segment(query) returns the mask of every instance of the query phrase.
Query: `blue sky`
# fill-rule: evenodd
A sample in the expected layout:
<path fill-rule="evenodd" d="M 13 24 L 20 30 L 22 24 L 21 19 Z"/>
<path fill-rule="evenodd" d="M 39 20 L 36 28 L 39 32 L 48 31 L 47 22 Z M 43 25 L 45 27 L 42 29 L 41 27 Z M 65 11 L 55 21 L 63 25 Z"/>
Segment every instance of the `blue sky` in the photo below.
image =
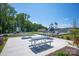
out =
<path fill-rule="evenodd" d="M 48 3 L 13 3 L 15 4 L 11 4 L 18 12 L 19 13 L 25 13 L 30 15 L 31 16 L 29 20 L 31 20 L 33 22 L 41 24 L 47 27 L 49 27 L 49 25 L 52 21 L 52 23 L 57 22 L 58 23 L 58 27 L 72 27 L 72 22 L 73 18 L 77 18 L 78 20 L 79 16 L 79 4 L 71 4 L 73 3 L 68 4 L 64 3 L 66 4 L 62 4 Z"/>

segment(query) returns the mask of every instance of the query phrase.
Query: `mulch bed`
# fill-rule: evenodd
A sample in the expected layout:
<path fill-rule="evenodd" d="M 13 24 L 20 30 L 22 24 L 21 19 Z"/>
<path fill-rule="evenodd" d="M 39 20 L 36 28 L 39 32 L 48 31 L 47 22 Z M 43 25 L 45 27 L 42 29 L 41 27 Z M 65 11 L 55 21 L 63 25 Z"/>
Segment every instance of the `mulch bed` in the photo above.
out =
<path fill-rule="evenodd" d="M 64 51 L 64 52 L 68 53 L 68 56 L 79 56 L 79 49 L 74 48 L 66 46 L 65 47 L 58 50 L 47 55 L 45 56 L 56 56 L 56 53 L 60 51 Z"/>

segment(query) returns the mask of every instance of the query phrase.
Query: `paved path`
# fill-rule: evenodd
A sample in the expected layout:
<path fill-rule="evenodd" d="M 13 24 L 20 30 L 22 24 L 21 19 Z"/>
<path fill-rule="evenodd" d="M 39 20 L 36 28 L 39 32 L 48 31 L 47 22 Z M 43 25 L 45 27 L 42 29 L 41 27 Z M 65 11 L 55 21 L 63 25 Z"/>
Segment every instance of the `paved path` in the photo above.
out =
<path fill-rule="evenodd" d="M 21 37 L 18 37 L 14 38 L 9 38 L 5 46 L 0 55 L 3 56 L 39 56 L 43 55 L 41 56 L 46 55 L 57 50 L 62 48 L 68 45 L 67 40 L 60 39 L 56 38 L 52 38 L 54 39 L 52 43 L 50 44 L 54 47 L 52 48 L 47 50 L 40 53 L 36 54 L 31 51 L 28 46 L 29 46 L 29 41 L 28 40 L 30 39 L 26 39 L 22 40 Z"/>
<path fill-rule="evenodd" d="M 28 47 L 27 42 L 26 40 L 22 40 L 21 37 L 16 37 L 18 38 L 9 38 L 1 54 L 1 55 L 8 56 L 6 55 L 11 56 L 17 56 L 24 55 L 22 56 L 33 54 Z"/>

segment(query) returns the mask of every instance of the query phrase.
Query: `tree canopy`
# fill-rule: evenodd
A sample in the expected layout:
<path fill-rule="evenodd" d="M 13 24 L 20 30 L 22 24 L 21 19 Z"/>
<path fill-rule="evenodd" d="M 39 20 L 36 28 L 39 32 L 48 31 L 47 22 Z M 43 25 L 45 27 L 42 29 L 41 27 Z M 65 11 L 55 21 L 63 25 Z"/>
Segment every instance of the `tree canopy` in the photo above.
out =
<path fill-rule="evenodd" d="M 29 20 L 30 16 L 29 14 L 23 13 L 16 13 L 19 11 L 16 11 L 14 7 L 13 8 L 10 4 L 4 3 L 0 3 L 0 34 L 5 33 L 10 33 L 15 32 L 17 27 L 19 27 L 20 28 L 22 32 L 36 31 L 39 29 L 43 28 L 48 29 L 40 24 L 34 23 L 33 23 Z"/>

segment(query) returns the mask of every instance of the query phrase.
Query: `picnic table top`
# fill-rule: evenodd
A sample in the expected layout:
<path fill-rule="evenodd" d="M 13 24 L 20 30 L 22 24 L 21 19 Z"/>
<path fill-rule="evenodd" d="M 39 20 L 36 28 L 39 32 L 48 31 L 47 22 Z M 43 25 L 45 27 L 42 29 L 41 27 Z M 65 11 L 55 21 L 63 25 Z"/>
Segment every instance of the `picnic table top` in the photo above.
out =
<path fill-rule="evenodd" d="M 44 40 L 53 40 L 53 38 L 49 38 L 51 37 L 47 38 L 31 38 L 33 39 L 29 40 L 30 42 L 33 41 Z"/>

